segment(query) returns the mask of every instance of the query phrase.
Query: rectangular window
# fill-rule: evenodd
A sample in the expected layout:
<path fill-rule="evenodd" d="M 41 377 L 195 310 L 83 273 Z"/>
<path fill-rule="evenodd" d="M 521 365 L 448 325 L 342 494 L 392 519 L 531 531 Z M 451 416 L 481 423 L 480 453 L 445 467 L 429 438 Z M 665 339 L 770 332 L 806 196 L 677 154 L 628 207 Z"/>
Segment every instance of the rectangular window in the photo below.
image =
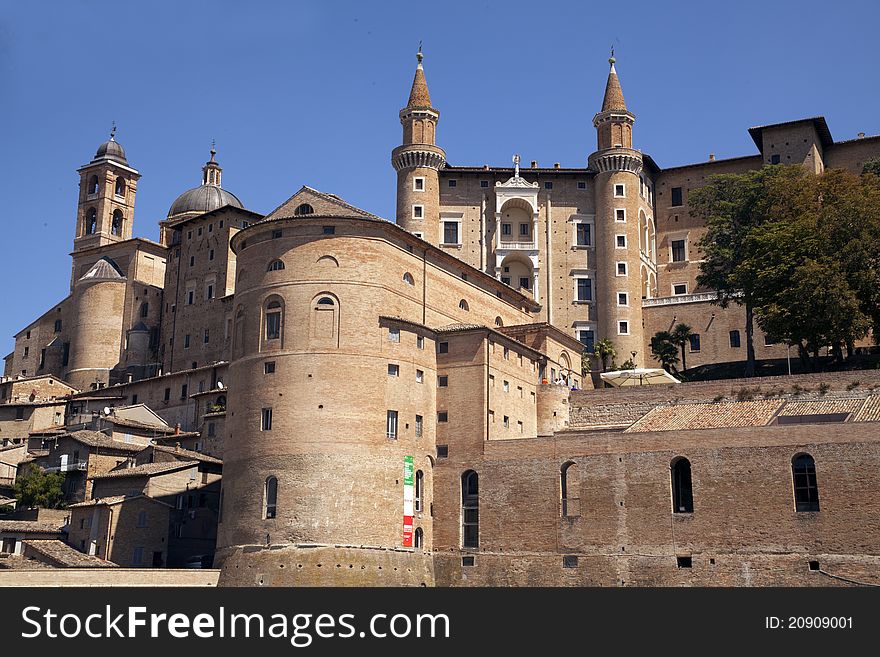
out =
<path fill-rule="evenodd" d="M 133 565 L 142 565 L 143 561 L 143 547 L 135 547 L 133 553 Z"/>
<path fill-rule="evenodd" d="M 671 206 L 675 207 L 682 205 L 682 187 L 672 187 L 671 190 Z"/>
<path fill-rule="evenodd" d="M 419 415 L 415 415 L 415 437 L 422 437 L 423 433 L 423 416 Z"/>
<path fill-rule="evenodd" d="M 731 348 L 738 348 L 741 346 L 740 341 L 740 334 L 739 330 L 733 330 L 729 332 L 729 342 Z"/>
<path fill-rule="evenodd" d="M 424 376 L 424 372 L 420 369 L 416 369 L 416 371 L 415 378 L 417 383 L 423 383 Z"/>
<path fill-rule="evenodd" d="M 687 295 L 687 284 L 685 283 L 673 284 L 673 295 L 677 296 L 682 295 Z"/>
<path fill-rule="evenodd" d="M 624 235 L 616 235 L 616 248 L 626 248 L 626 236 Z"/>
<path fill-rule="evenodd" d="M 24 418 L 24 407 L 21 407 L 21 406 L 16 408 L 16 420 L 23 420 Z"/>
<path fill-rule="evenodd" d="M 489 181 L 487 180 L 481 180 L 480 183 L 480 187 L 483 188 L 488 188 L 489 186 Z"/>
<path fill-rule="evenodd" d="M 422 205 L 413 205 L 413 218 L 422 218 L 423 216 L 424 210 Z"/>
<path fill-rule="evenodd" d="M 215 428 L 215 423 L 211 422 L 209 422 L 207 426 L 207 436 L 210 437 L 214 437 L 216 429 Z M 198 450 L 198 443 L 196 449 Z"/>
<path fill-rule="evenodd" d="M 549 181 L 545 181 L 544 184 L 544 189 L 550 190 L 553 189 L 553 183 Z"/>
<path fill-rule="evenodd" d="M 438 353 L 448 353 L 449 351 L 449 346 L 448 342 L 445 341 L 443 342 L 438 343 Z"/>
<path fill-rule="evenodd" d="M 505 380 L 503 380 L 503 384 L 502 386 L 503 392 L 508 393 L 509 391 L 509 381 Z"/>
<path fill-rule="evenodd" d="M 502 223 L 502 235 L 505 236 L 510 236 L 512 233 L 512 224 L 508 223 Z"/>
<path fill-rule="evenodd" d="M 700 352 L 700 334 L 692 334 L 689 336 L 690 348 L 690 352 Z"/>
<path fill-rule="evenodd" d="M 271 238 L 273 239 L 277 239 L 282 237 L 282 230 L 280 229 L 276 229 L 272 231 Z"/>
<path fill-rule="evenodd" d="M 209 328 L 204 330 L 204 335 L 203 340 L 204 344 L 208 344 L 210 340 L 209 332 Z"/>
<path fill-rule="evenodd" d="M 448 422 L 448 412 L 446 411 L 440 411 L 437 415 L 437 420 L 439 423 L 443 423 Z"/>
<path fill-rule="evenodd" d="M 413 180 L 413 191 L 424 191 L 425 187 L 425 177 L 415 177 Z"/>
<path fill-rule="evenodd" d="M 181 393 L 180 398 L 184 401 L 187 397 L 188 389 L 188 385 L 184 383 L 181 387 Z"/>
<path fill-rule="evenodd" d="M 625 197 L 625 186 L 622 184 L 614 184 L 614 197 Z"/>
<path fill-rule="evenodd" d="M 140 511 L 138 515 L 137 522 L 137 528 L 143 528 L 147 526 L 147 515 L 145 511 Z"/>
<path fill-rule="evenodd" d="M 626 209 L 615 209 L 615 220 L 618 222 L 626 222 Z"/>
<path fill-rule="evenodd" d="M 628 321 L 618 321 L 618 335 L 629 335 L 629 326 Z"/>
<path fill-rule="evenodd" d="M 577 278 L 577 301 L 592 301 L 592 281 L 588 278 Z"/>
<path fill-rule="evenodd" d="M 261 412 L 261 431 L 267 431 L 272 429 L 272 408 L 263 408 Z"/>
<path fill-rule="evenodd" d="M 458 226 L 459 226 L 458 222 L 450 221 L 446 221 L 444 224 L 444 244 L 456 245 L 459 244 Z"/>
<path fill-rule="evenodd" d="M 530 225 L 527 223 L 519 223 L 519 235 L 522 237 L 528 237 L 530 233 Z"/>
<path fill-rule="evenodd" d="M 164 401 L 166 401 L 166 402 L 170 400 L 170 396 L 171 390 L 170 388 L 165 388 L 164 393 Z"/>
<path fill-rule="evenodd" d="M 579 330 L 578 335 L 579 340 L 584 346 L 586 351 L 590 353 L 594 352 L 595 344 L 595 334 L 593 330 Z"/>
<path fill-rule="evenodd" d="M 579 181 L 577 184 L 577 188 L 582 190 L 585 189 L 586 189 L 586 182 L 584 181 Z"/>
<path fill-rule="evenodd" d="M 387 410 L 386 435 L 387 438 L 396 440 L 398 436 L 398 412 L 395 410 Z"/>
<path fill-rule="evenodd" d="M 530 290 L 530 285 L 531 279 L 528 277 L 520 277 L 519 282 L 519 287 L 523 289 Z"/>
<path fill-rule="evenodd" d="M 397 328 L 390 328 L 389 331 L 388 338 L 390 342 L 399 343 L 400 341 L 400 330 Z"/>
<path fill-rule="evenodd" d="M 55 320 L 54 325 L 54 332 L 57 333 L 61 332 L 62 328 L 62 320 L 58 319 L 60 320 Z"/>
<path fill-rule="evenodd" d="M 209 284 L 207 287 L 206 292 L 206 298 L 210 300 L 214 298 L 214 288 L 213 284 Z"/>
<path fill-rule="evenodd" d="M 628 306 L 628 293 L 624 292 L 618 292 L 618 306 Z"/>
<path fill-rule="evenodd" d="M 504 347 L 503 350 L 503 357 L 505 360 L 509 360 L 509 349 L 508 347 Z"/>
<path fill-rule="evenodd" d="M 576 246 L 591 246 L 591 225 L 587 223 L 576 224 Z"/>
<path fill-rule="evenodd" d="M 138 396 L 137 394 L 133 394 L 131 400 L 132 405 L 137 404 L 138 400 Z"/>
<path fill-rule="evenodd" d="M 511 282 L 511 278 L 508 276 L 502 276 L 501 279 L 502 283 L 509 286 Z"/>
<path fill-rule="evenodd" d="M 266 339 L 269 340 L 280 339 L 281 327 L 281 312 L 270 312 L 266 314 Z"/>
<path fill-rule="evenodd" d="M 214 258 L 215 253 L 214 249 L 211 249 L 209 252 L 209 260 L 213 262 Z"/>
<path fill-rule="evenodd" d="M 274 374 L 276 370 L 276 365 L 275 361 L 269 361 L 264 363 L 264 374 Z"/>
<path fill-rule="evenodd" d="M 770 163 L 773 164 L 779 164 L 780 162 L 780 155 L 778 154 L 773 154 L 771 157 Z"/>
<path fill-rule="evenodd" d="M 417 336 L 416 341 L 418 350 L 419 349 L 424 349 L 424 336 Z"/>
<path fill-rule="evenodd" d="M 682 262 L 686 260 L 685 240 L 673 240 L 671 243 L 672 258 L 672 262 Z"/>
<path fill-rule="evenodd" d="M 335 233 L 335 226 L 323 226 L 322 229 L 322 234 L 327 235 L 334 235 Z"/>
<path fill-rule="evenodd" d="M 503 416 L 503 427 L 506 429 L 510 428 L 509 427 L 509 416 L 505 416 L 507 415 Z"/>
<path fill-rule="evenodd" d="M 453 179 L 449 179 L 451 180 L 448 180 L 448 187 L 452 188 L 457 186 L 457 180 Z"/>
<path fill-rule="evenodd" d="M 194 291 L 190 289 L 187 293 L 187 305 L 193 305 L 194 301 Z"/>
<path fill-rule="evenodd" d="M 448 445 L 437 445 L 436 448 L 437 458 L 448 458 Z"/>
<path fill-rule="evenodd" d="M 184 337 L 184 347 L 185 349 L 190 347 L 190 336 L 191 335 L 187 334 Z"/>
<path fill-rule="evenodd" d="M 617 276 L 627 276 L 627 262 L 617 262 Z"/>
<path fill-rule="evenodd" d="M 518 432 L 521 434 L 522 434 L 524 429 L 522 421 L 517 421 Z"/>
<path fill-rule="evenodd" d="M 439 376 L 438 377 L 438 387 L 448 387 L 448 375 L 441 375 Z"/>
<path fill-rule="evenodd" d="M 396 364 L 388 364 L 387 371 L 389 376 L 398 377 L 399 375 L 399 366 Z"/>

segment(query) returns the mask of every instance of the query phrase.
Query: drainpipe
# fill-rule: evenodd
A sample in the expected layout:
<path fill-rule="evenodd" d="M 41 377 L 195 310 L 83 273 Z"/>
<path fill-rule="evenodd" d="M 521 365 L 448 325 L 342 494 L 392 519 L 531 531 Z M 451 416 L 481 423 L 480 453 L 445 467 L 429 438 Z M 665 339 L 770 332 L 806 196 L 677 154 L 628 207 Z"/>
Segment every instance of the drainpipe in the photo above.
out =
<path fill-rule="evenodd" d="M 485 217 L 487 201 L 485 193 L 481 201 L 480 224 L 480 270 L 485 272 L 487 257 L 488 243 L 486 239 L 486 224 Z"/>
<path fill-rule="evenodd" d="M 546 236 L 545 265 L 546 293 L 545 303 L 547 310 L 547 323 L 553 324 L 552 313 L 552 280 L 551 257 L 552 250 L 551 247 L 551 222 L 550 218 L 551 210 L 551 200 L 549 192 L 547 195 L 545 225 Z"/>

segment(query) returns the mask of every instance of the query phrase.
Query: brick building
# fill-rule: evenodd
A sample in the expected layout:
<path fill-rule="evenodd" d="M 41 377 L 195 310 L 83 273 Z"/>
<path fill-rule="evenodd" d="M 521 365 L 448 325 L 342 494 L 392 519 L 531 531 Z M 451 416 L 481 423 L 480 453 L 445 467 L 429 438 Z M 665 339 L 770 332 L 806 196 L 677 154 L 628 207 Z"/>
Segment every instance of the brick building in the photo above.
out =
<path fill-rule="evenodd" d="M 808 572 L 827 572 L 847 580 L 871 579 L 877 565 L 875 399 L 850 378 L 851 394 L 829 410 L 801 409 L 780 392 L 762 400 L 730 398 L 729 391 L 689 386 L 646 392 L 592 390 L 581 369 L 581 353 L 605 337 L 638 365 L 649 365 L 649 337 L 679 321 L 693 326 L 689 365 L 744 360 L 744 310 L 710 306 L 712 292 L 696 287 L 702 226 L 689 215 L 688 194 L 710 175 L 781 163 L 859 169 L 880 152 L 878 136 L 835 143 L 822 117 L 752 128 L 757 155 L 664 169 L 637 148 L 634 112 L 626 105 L 614 57 L 596 116 L 597 148 L 584 147 L 584 167 L 523 165 L 517 155 L 511 167 L 449 165 L 437 135 L 438 120 L 420 55 L 409 99 L 399 114 L 404 142 L 391 152 L 398 183 L 396 224 L 305 185 L 266 217 L 248 210 L 224 187 L 213 147 L 200 184 L 178 196 L 162 223 L 159 243 L 132 236 L 135 194 L 140 176 L 113 135 L 81 170 L 70 295 L 18 333 L 4 373 L 10 377 L 53 376 L 65 389 L 66 419 L 84 431 L 32 426 L 46 468 L 66 468 L 83 521 L 78 540 L 120 565 L 170 564 L 197 549 L 212 552 L 209 515 L 218 519 L 217 556 L 224 584 L 827 584 Z M 167 540 L 119 524 L 135 503 L 164 514 Z M 784 348 L 758 338 L 757 357 L 784 356 Z M 692 395 L 691 404 L 669 409 L 670 395 Z M 189 536 L 191 544 L 176 553 L 171 541 Z M 152 419 L 130 410 L 145 405 L 159 416 Z M 818 511 L 802 500 L 818 491 Z M 203 530 L 176 535 L 189 522 Z M 226 471 L 220 492 L 218 456 Z"/>

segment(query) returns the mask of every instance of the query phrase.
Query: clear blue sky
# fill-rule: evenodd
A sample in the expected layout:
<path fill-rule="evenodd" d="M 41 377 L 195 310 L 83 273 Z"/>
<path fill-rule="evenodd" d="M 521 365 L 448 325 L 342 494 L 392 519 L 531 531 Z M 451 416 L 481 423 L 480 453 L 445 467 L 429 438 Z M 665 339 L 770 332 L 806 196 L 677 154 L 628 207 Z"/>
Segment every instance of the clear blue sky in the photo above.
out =
<path fill-rule="evenodd" d="M 389 153 L 401 140 L 398 112 L 408 97 L 419 39 L 424 41 L 425 67 L 434 105 L 442 112 L 437 137 L 451 164 L 508 164 L 514 151 L 543 165 L 583 166 L 596 141 L 591 119 L 600 106 L 612 43 L 628 107 L 637 115 L 633 142 L 662 166 L 755 153 L 748 126 L 823 114 L 836 140 L 880 133 L 876 35 L 880 4 L 874 1 L 798 2 L 484 2 L 229 2 L 107 2 L 101 1 L 1 2 L 0 19 L 0 191 L 4 236 L 0 248 L 5 312 L 0 317 L 0 357 L 12 349 L 12 335 L 67 294 L 77 198 L 77 168 L 89 161 L 115 121 L 130 163 L 141 172 L 135 216 L 134 235 L 158 239 L 157 225 L 178 193 L 198 184 L 212 138 L 216 140 L 224 185 L 254 211 L 269 212 L 303 184 L 340 195 L 352 203 L 393 220 L 395 184 Z"/>

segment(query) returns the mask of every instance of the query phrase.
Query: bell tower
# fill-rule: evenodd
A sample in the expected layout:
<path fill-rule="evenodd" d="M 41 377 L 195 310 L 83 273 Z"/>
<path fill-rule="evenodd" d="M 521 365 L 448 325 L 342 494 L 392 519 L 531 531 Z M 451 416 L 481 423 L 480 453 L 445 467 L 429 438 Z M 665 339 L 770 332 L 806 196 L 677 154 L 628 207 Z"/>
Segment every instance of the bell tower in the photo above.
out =
<path fill-rule="evenodd" d="M 132 235 L 132 227 L 137 184 L 140 174 L 128 164 L 123 147 L 115 140 L 115 123 L 108 141 L 100 145 L 93 160 L 79 169 L 80 183 L 76 231 L 74 242 L 74 252 L 94 247 L 130 239 Z"/>
<path fill-rule="evenodd" d="M 433 108 L 422 64 L 423 56 L 420 44 L 417 56 L 418 62 L 407 106 L 399 114 L 403 130 L 402 145 L 392 151 L 392 164 L 398 174 L 397 197 L 397 224 L 431 243 L 439 244 L 439 169 L 445 165 L 445 152 L 436 145 L 436 127 L 439 120 L 439 111 Z"/>

